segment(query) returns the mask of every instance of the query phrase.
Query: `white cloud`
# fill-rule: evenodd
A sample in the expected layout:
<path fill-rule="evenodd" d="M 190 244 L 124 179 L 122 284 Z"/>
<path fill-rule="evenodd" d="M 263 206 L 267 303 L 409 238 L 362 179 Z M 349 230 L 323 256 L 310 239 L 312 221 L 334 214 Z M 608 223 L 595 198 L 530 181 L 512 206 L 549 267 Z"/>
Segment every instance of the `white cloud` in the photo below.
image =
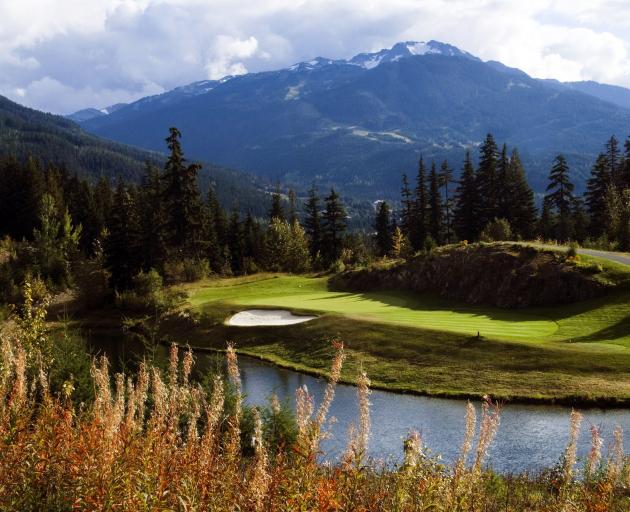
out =
<path fill-rule="evenodd" d="M 247 73 L 247 69 L 243 63 L 238 59 L 245 59 L 254 56 L 258 47 L 258 41 L 253 37 L 243 40 L 229 36 L 221 35 L 216 38 L 216 42 L 213 47 L 209 62 L 206 63 L 205 68 L 210 79 L 219 79 L 228 75 L 238 75 Z"/>
<path fill-rule="evenodd" d="M 55 112 L 65 112 L 89 106 L 101 107 L 205 78 L 278 68 L 318 56 L 340 58 L 389 46 L 398 41 L 435 39 L 451 43 L 483 58 L 498 60 L 539 77 L 573 80 L 591 79 L 630 87 L 630 7 L 626 0 L 531 0 L 524 2 L 506 0 L 15 0 L 0 0 L 0 93 L 26 104 Z"/>

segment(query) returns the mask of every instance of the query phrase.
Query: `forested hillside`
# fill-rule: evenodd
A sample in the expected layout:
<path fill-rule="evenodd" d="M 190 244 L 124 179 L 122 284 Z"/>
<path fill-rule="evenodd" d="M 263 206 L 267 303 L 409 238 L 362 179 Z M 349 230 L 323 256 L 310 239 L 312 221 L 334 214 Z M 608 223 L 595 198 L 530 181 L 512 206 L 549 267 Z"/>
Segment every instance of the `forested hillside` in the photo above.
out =
<path fill-rule="evenodd" d="M 51 164 L 94 181 L 104 176 L 114 182 L 118 179 L 139 183 L 143 175 L 146 162 L 162 167 L 166 159 L 165 155 L 136 148 L 104 139 L 87 133 L 75 123 L 65 118 L 24 107 L 0 95 L 0 156 L 11 156 L 22 162 L 31 157 L 41 162 L 44 167 Z M 199 173 L 199 183 L 202 190 L 207 190 L 212 183 L 219 200 L 227 208 L 237 208 L 243 211 L 251 211 L 253 215 L 262 216 L 265 211 L 264 183 L 251 175 L 210 164 L 204 163 Z M 163 130 L 163 138 L 168 134 L 168 127 Z"/>

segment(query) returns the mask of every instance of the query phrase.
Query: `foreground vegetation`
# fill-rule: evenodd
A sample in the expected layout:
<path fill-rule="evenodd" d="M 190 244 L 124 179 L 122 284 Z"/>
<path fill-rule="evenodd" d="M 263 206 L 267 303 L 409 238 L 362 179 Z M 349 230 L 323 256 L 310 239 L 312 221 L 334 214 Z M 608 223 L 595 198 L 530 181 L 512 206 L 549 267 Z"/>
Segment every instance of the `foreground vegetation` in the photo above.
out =
<path fill-rule="evenodd" d="M 583 467 L 576 467 L 576 443 L 582 417 L 573 412 L 566 453 L 557 467 L 538 475 L 499 476 L 483 466 L 483 460 L 499 426 L 499 408 L 487 399 L 483 404 L 478 433 L 475 408 L 469 403 L 460 457 L 452 467 L 445 466 L 424 447 L 419 433 L 411 432 L 404 443 L 404 463 L 395 467 L 378 465 L 367 457 L 370 433 L 369 380 L 364 372 L 358 372 L 357 383 L 359 410 L 356 429 L 349 434 L 347 449 L 338 465 L 318 464 L 320 440 L 326 435 L 329 410 L 345 357 L 343 345 L 336 342 L 327 390 L 317 410 L 306 387 L 296 390 L 295 437 L 284 437 L 274 432 L 280 412 L 279 403 L 272 401 L 272 414 L 264 420 L 258 408 L 252 411 L 253 434 L 244 437 L 244 406 L 236 354 L 232 346 L 227 347 L 228 381 L 216 376 L 209 391 L 191 380 L 193 357 L 189 350 L 180 363 L 178 349 L 173 345 L 166 370 L 141 364 L 136 374 L 111 376 L 106 357 L 91 365 L 95 397 L 87 405 L 74 402 L 71 381 L 57 393 L 51 391 L 43 340 L 30 337 L 28 330 L 3 331 L 0 363 L 0 509 L 10 511 L 96 510 L 321 511 L 420 511 L 506 511 L 594 510 L 623 511 L 630 505 L 630 459 L 624 455 L 621 428 L 616 429 L 610 452 L 602 453 L 603 440 L 597 428 L 592 428 L 592 449 Z"/>

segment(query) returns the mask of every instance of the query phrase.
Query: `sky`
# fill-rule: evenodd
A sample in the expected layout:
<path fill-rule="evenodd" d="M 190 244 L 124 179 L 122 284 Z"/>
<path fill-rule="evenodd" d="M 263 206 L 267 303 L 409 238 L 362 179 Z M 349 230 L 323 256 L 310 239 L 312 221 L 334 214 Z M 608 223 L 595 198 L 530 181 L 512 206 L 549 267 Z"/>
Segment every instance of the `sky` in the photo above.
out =
<path fill-rule="evenodd" d="M 277 69 L 317 57 L 348 58 L 360 52 L 380 50 L 403 40 L 427 41 L 433 39 L 455 45 L 485 60 L 497 60 L 540 78 L 554 78 L 564 81 L 589 80 L 630 87 L 630 0 L 129 0 L 0 0 L 0 94 L 20 103 L 41 110 L 64 114 L 88 107 L 102 107 L 158 93 L 199 80 L 220 78 L 226 75 Z"/>

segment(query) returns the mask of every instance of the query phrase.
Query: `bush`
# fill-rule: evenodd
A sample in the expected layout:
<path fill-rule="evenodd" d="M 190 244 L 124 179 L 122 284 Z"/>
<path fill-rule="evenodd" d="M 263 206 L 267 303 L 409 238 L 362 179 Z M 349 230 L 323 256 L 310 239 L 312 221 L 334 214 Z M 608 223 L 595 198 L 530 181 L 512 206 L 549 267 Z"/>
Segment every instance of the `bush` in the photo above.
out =
<path fill-rule="evenodd" d="M 192 282 L 197 281 L 209 276 L 211 273 L 209 262 L 204 259 L 187 258 L 180 260 L 169 260 L 164 265 L 164 275 L 168 283 Z"/>
<path fill-rule="evenodd" d="M 140 312 L 149 311 L 168 311 L 175 307 L 181 300 L 181 294 L 175 291 L 163 289 L 163 279 L 156 270 L 152 269 L 147 272 L 140 272 L 134 279 L 134 289 L 116 293 L 115 298 L 115 302 L 117 307 L 123 310 Z"/>
<path fill-rule="evenodd" d="M 329 270 L 329 272 L 335 274 L 343 272 L 347 269 L 344 263 L 341 259 L 338 259 L 330 265 Z"/>
<path fill-rule="evenodd" d="M 580 269 L 589 274 L 598 274 L 603 272 L 604 270 L 602 265 L 598 263 L 592 262 L 591 263 L 580 265 Z"/>
<path fill-rule="evenodd" d="M 201 260 L 188 258 L 184 260 L 184 280 L 187 282 L 193 282 L 198 281 L 205 278 L 209 276 L 211 272 L 209 262 L 204 259 Z"/>
<path fill-rule="evenodd" d="M 435 240 L 429 235 L 425 240 L 424 245 L 424 250 L 426 253 L 430 253 L 437 248 L 437 244 Z"/>
<path fill-rule="evenodd" d="M 487 242 L 504 241 L 512 239 L 513 236 L 509 222 L 505 219 L 501 218 L 497 218 L 486 225 L 480 235 L 480 240 Z"/>
<path fill-rule="evenodd" d="M 575 259 L 578 255 L 577 251 L 579 246 L 576 242 L 571 242 L 566 252 L 566 254 L 567 258 L 571 258 Z"/>

